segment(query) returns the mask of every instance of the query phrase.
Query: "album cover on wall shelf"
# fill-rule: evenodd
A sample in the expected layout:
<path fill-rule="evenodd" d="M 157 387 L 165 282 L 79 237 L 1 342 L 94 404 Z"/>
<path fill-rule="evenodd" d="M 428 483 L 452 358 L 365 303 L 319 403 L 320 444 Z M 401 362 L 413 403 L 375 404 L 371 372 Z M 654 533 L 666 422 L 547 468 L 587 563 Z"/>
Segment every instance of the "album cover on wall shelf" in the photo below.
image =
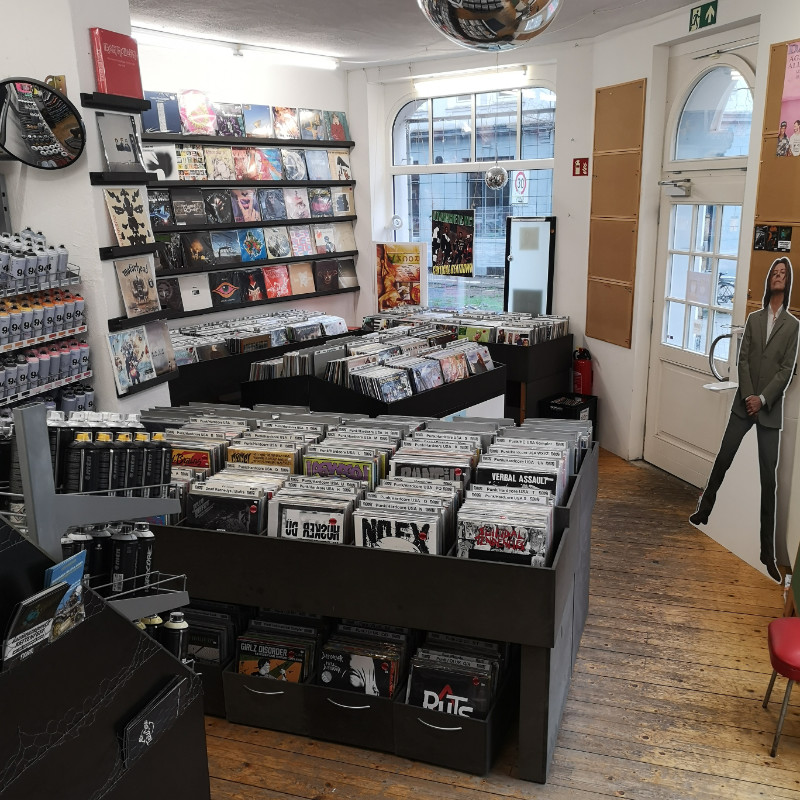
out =
<path fill-rule="evenodd" d="M 301 138 L 296 108 L 282 107 L 273 107 L 272 114 L 274 137 L 278 139 L 299 139 Z"/>
<path fill-rule="evenodd" d="M 217 135 L 228 137 L 245 137 L 245 124 L 242 104 L 230 103 L 214 103 L 213 106 L 216 116 Z"/>
<path fill-rule="evenodd" d="M 338 278 L 339 288 L 355 288 L 359 286 L 354 260 L 352 259 L 338 259 Z"/>
<path fill-rule="evenodd" d="M 155 240 L 150 225 L 149 212 L 146 189 L 141 188 L 122 187 L 103 189 L 106 203 L 119 246 L 136 246 L 154 243 Z"/>
<path fill-rule="evenodd" d="M 333 210 L 334 216 L 349 216 L 355 214 L 354 195 L 352 187 L 348 186 L 346 187 L 334 187 L 331 189 Z"/>
<path fill-rule="evenodd" d="M 311 215 L 309 205 L 309 201 L 307 189 L 302 186 L 297 188 L 288 188 L 284 189 L 284 197 L 287 219 L 310 219 Z"/>
<path fill-rule="evenodd" d="M 308 188 L 309 205 L 312 217 L 333 217 L 333 212 L 331 190 L 328 188 Z"/>
<path fill-rule="evenodd" d="M 313 231 L 315 246 L 315 252 L 319 254 L 333 253 L 337 248 L 335 246 L 335 233 L 333 225 L 313 225 Z"/>
<path fill-rule="evenodd" d="M 243 107 L 243 113 L 245 124 L 245 135 L 250 137 L 261 138 L 273 138 L 272 113 L 271 106 L 266 105 L 246 104 Z"/>
<path fill-rule="evenodd" d="M 240 223 L 255 222 L 261 222 L 261 216 L 257 193 L 257 189 L 231 189 L 231 198 L 234 222 Z"/>
<path fill-rule="evenodd" d="M 242 290 L 242 294 L 244 302 L 257 302 L 265 300 L 267 298 L 264 277 L 261 269 L 253 269 L 243 272 L 240 279 Z"/>
<path fill-rule="evenodd" d="M 333 223 L 335 251 L 340 252 L 349 252 L 357 250 L 352 222 L 342 222 L 340 223 Z"/>
<path fill-rule="evenodd" d="M 267 252 L 267 257 L 271 259 L 290 258 L 292 254 L 291 244 L 287 228 L 282 226 L 264 229 Z"/>
<path fill-rule="evenodd" d="M 187 90 L 179 93 L 178 98 L 182 130 L 182 134 L 195 136 L 199 135 L 216 136 L 216 116 L 213 105 L 204 93 L 196 90 Z"/>
<path fill-rule="evenodd" d="M 240 282 L 240 273 L 235 271 L 223 271 L 209 274 L 209 284 L 213 306 L 216 308 L 223 308 L 226 306 L 242 303 L 242 292 Z"/>
<path fill-rule="evenodd" d="M 171 373 L 178 369 L 169 330 L 165 320 L 154 320 L 144 325 L 152 362 L 157 376 Z"/>
<path fill-rule="evenodd" d="M 282 160 L 285 179 L 289 181 L 303 181 L 307 179 L 307 169 L 303 150 L 285 148 L 280 150 Z"/>
<path fill-rule="evenodd" d="M 180 234 L 176 233 L 157 233 L 155 237 L 157 249 L 156 254 L 156 267 L 158 271 L 167 271 L 171 272 L 184 270 L 183 251 Z"/>
<path fill-rule="evenodd" d="M 271 189 L 258 189 L 259 205 L 263 221 L 269 221 L 282 220 L 287 218 L 287 213 L 284 195 L 284 189 L 276 188 Z"/>
<path fill-rule="evenodd" d="M 251 228 L 238 230 L 239 241 L 240 245 L 241 259 L 243 263 L 264 260 L 267 258 L 267 253 L 264 232 L 261 228 Z"/>
<path fill-rule="evenodd" d="M 316 292 L 331 292 L 339 289 L 338 274 L 339 271 L 338 264 L 335 260 L 323 260 L 313 262 L 313 268 L 315 288 Z"/>
<path fill-rule="evenodd" d="M 219 265 L 240 262 L 242 259 L 238 231 L 234 229 L 233 230 L 211 231 L 211 240 L 213 256 L 215 264 Z"/>
<path fill-rule="evenodd" d="M 175 223 L 170 194 L 168 190 L 148 189 L 148 198 L 151 227 L 155 231 L 161 228 L 173 226 Z"/>
<path fill-rule="evenodd" d="M 324 111 L 325 124 L 331 140 L 342 141 L 350 141 L 350 135 L 349 128 L 345 112 L 341 111 Z"/>
<path fill-rule="evenodd" d="M 310 262 L 302 262 L 288 265 L 290 279 L 291 291 L 292 295 L 297 295 L 313 293 L 315 290 L 313 270 Z"/>
<path fill-rule="evenodd" d="M 207 221 L 206 209 L 202 190 L 198 188 L 176 188 L 171 191 L 172 203 L 175 225 L 180 226 L 187 226 L 204 225 Z"/>
<path fill-rule="evenodd" d="M 350 153 L 346 150 L 328 150 L 328 155 L 331 175 L 331 179 L 346 181 L 352 180 L 352 171 L 350 165 Z"/>
<path fill-rule="evenodd" d="M 125 394 L 132 388 L 142 383 L 157 377 L 151 358 L 144 326 L 141 326 L 122 331 L 108 334 L 108 342 L 111 355 L 116 386 L 119 394 Z"/>
<path fill-rule="evenodd" d="M 258 180 L 283 180 L 283 166 L 279 148 L 270 147 L 262 148 L 254 148 L 256 151 L 256 157 L 259 164 L 259 169 Z"/>
<path fill-rule="evenodd" d="M 326 181 L 332 178 L 330 167 L 330 162 L 328 156 L 327 151 L 320 149 L 308 149 L 304 150 L 306 163 L 308 179 Z"/>
<path fill-rule="evenodd" d="M 185 312 L 189 312 L 212 308 L 212 301 L 209 287 L 208 276 L 203 274 L 197 275 L 183 275 L 178 278 L 181 298 Z"/>
<path fill-rule="evenodd" d="M 167 310 L 181 312 L 184 310 L 183 304 L 181 298 L 179 283 L 177 278 L 156 278 L 156 287 L 162 310 Z"/>
<path fill-rule="evenodd" d="M 223 180 L 228 181 L 233 180 L 237 177 L 234 165 L 234 160 L 231 147 L 227 147 L 205 146 L 203 149 L 204 153 L 206 170 L 208 180 Z"/>
<path fill-rule="evenodd" d="M 299 225 L 292 226 L 288 229 L 291 242 L 291 254 L 296 257 L 312 255 L 316 253 L 316 251 L 309 226 Z"/>
<path fill-rule="evenodd" d="M 233 214 L 230 191 L 226 189 L 220 189 L 218 190 L 207 190 L 203 191 L 203 199 L 206 216 L 208 224 L 228 224 L 233 222 Z"/>
<path fill-rule="evenodd" d="M 156 289 L 156 279 L 153 258 L 150 254 L 131 258 L 114 260 L 114 264 L 122 298 L 124 303 L 126 316 L 130 318 L 152 313 L 161 310 L 158 295 Z"/>
<path fill-rule="evenodd" d="M 205 163 L 204 151 L 202 146 L 184 145 L 176 148 L 176 158 L 178 177 L 179 180 L 195 181 L 202 181 L 207 180 L 207 173 Z"/>
<path fill-rule="evenodd" d="M 96 116 L 104 155 L 109 172 L 144 172 L 143 156 L 136 126 L 134 115 L 97 111 Z"/>
<path fill-rule="evenodd" d="M 288 267 L 284 265 L 277 265 L 275 266 L 262 268 L 262 273 L 264 280 L 266 294 L 268 298 L 272 298 L 288 296 L 292 294 Z"/>
<path fill-rule="evenodd" d="M 138 44 L 132 36 L 96 27 L 90 29 L 92 52 L 97 89 L 99 93 L 118 95 L 126 97 L 142 99 L 143 95 L 139 65 Z"/>
<path fill-rule="evenodd" d="M 181 234 L 181 239 L 183 250 L 183 262 L 185 267 L 189 270 L 206 270 L 214 266 L 213 252 L 210 235 L 209 231 L 193 231 L 195 232 Z"/>
<path fill-rule="evenodd" d="M 143 99 L 150 100 L 151 108 L 142 112 L 141 116 L 142 130 L 146 133 L 166 133 L 181 134 L 180 109 L 179 111 L 178 97 L 176 93 L 145 90 Z"/>
<path fill-rule="evenodd" d="M 312 140 L 325 140 L 329 138 L 325 124 L 324 115 L 322 111 L 318 109 L 298 109 L 298 115 L 301 138 Z"/>
<path fill-rule="evenodd" d="M 167 181 L 179 180 L 179 174 L 177 164 L 177 154 L 176 145 L 171 143 L 159 144 L 146 143 L 142 146 L 144 167 L 146 171 L 154 173 L 158 176 L 158 180 Z"/>

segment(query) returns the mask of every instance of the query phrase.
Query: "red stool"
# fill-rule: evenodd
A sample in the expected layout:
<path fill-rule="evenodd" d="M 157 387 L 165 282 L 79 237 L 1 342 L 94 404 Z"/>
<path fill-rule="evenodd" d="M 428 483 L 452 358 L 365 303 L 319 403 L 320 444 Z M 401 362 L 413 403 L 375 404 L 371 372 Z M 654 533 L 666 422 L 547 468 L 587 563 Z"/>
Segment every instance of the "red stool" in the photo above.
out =
<path fill-rule="evenodd" d="M 800 617 L 785 617 L 771 621 L 768 630 L 768 645 L 773 672 L 762 706 L 766 709 L 778 673 L 787 678 L 788 682 L 780 714 L 776 733 L 770 755 L 775 758 L 794 682 L 800 680 Z"/>

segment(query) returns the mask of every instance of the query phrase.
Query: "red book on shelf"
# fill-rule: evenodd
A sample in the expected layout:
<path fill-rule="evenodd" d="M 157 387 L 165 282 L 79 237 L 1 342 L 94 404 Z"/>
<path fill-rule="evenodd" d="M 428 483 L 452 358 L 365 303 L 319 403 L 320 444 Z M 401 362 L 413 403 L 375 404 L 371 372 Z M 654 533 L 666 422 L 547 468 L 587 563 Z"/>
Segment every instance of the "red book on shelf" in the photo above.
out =
<path fill-rule="evenodd" d="M 143 93 L 140 73 L 137 42 L 129 36 L 100 28 L 90 28 L 97 89 L 99 93 L 110 94 L 143 99 Z"/>

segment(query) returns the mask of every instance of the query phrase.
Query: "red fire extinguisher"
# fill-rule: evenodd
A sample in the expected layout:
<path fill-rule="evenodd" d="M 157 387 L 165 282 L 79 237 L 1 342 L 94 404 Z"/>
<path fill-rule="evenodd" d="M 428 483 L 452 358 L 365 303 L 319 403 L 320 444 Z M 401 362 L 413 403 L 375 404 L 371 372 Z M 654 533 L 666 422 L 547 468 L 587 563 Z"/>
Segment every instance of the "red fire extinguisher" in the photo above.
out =
<path fill-rule="evenodd" d="M 577 348 L 573 354 L 573 392 L 577 394 L 588 395 L 592 395 L 592 362 L 590 352 L 585 348 Z"/>

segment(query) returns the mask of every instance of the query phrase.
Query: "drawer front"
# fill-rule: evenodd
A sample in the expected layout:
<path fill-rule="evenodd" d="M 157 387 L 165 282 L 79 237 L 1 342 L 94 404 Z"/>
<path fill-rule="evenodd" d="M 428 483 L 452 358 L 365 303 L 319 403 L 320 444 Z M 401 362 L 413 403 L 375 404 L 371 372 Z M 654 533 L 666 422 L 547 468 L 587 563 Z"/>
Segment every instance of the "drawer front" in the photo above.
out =
<path fill-rule="evenodd" d="M 232 722 L 305 735 L 309 733 L 307 722 L 305 695 L 309 684 L 300 684 L 260 677 L 246 676 L 228 670 L 223 673 L 225 709 L 227 719 Z"/>

